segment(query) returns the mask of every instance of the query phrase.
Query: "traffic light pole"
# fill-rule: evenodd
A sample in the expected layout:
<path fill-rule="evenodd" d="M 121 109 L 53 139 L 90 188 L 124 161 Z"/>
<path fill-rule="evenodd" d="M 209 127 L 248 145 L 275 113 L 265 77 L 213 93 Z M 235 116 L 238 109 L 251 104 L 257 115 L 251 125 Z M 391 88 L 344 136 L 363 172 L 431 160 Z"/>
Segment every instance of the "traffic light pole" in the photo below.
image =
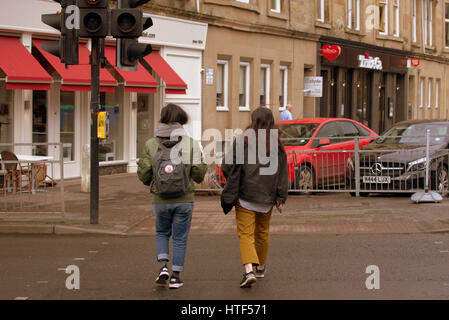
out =
<path fill-rule="evenodd" d="M 99 141 L 97 135 L 97 114 L 99 110 L 99 100 L 100 94 L 99 90 L 100 64 L 100 38 L 92 38 L 92 47 L 90 59 L 91 69 L 91 146 L 90 181 L 91 185 L 90 190 L 90 224 L 99 224 L 99 166 L 98 157 Z"/>

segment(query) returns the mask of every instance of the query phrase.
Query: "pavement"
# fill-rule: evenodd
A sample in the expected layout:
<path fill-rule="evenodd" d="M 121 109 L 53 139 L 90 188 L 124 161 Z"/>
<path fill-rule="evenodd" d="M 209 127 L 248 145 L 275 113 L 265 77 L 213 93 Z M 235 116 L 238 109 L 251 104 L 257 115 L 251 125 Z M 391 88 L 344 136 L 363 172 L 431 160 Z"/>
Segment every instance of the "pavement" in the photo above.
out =
<path fill-rule="evenodd" d="M 23 195 L 21 207 L 7 206 L 9 195 L 0 197 L 0 234 L 97 234 L 131 236 L 154 235 L 154 225 L 155 221 L 149 191 L 137 178 L 136 174 L 118 174 L 100 177 L 99 224 L 90 224 L 90 194 L 81 192 L 81 179 L 66 180 L 64 184 L 64 193 L 65 211 L 61 212 L 59 185 L 45 193 Z M 308 233 L 329 234 L 352 234 L 356 233 L 393 234 L 449 232 L 449 198 L 444 198 L 441 203 L 419 204 L 412 202 L 409 195 L 372 195 L 368 197 L 352 197 L 347 193 L 318 193 L 309 195 L 301 194 L 290 194 L 282 214 L 275 212 L 272 217 L 270 231 L 274 234 Z M 234 233 L 236 224 L 234 210 L 224 216 L 220 206 L 220 196 L 211 192 L 197 192 L 191 230 L 191 234 L 225 234 Z"/>

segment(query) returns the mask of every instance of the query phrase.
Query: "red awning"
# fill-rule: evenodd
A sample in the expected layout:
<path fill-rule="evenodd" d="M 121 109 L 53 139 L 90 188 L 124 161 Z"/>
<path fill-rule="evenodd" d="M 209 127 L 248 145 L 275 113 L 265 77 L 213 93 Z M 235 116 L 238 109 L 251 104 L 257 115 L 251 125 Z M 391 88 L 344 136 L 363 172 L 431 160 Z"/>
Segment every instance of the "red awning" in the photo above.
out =
<path fill-rule="evenodd" d="M 187 85 L 175 71 L 171 67 L 159 54 L 158 52 L 154 51 L 151 54 L 147 55 L 144 59 L 151 67 L 162 79 L 166 85 L 166 94 L 186 94 Z"/>
<path fill-rule="evenodd" d="M 0 68 L 6 77 L 6 88 L 9 89 L 44 90 L 49 90 L 52 79 L 46 71 L 23 45 L 18 38 L 6 37 L 0 37 Z"/>
<path fill-rule="evenodd" d="M 41 47 L 42 40 L 33 40 L 33 46 L 37 49 L 39 54 L 46 60 L 51 67 L 59 76 L 62 80 L 62 84 L 61 89 L 64 91 L 90 91 L 91 67 L 90 69 L 89 60 L 90 52 L 87 47 L 81 44 L 79 46 L 79 65 L 71 65 L 66 69 L 65 65 L 61 63 L 59 58 L 45 51 Z M 105 69 L 100 69 L 100 92 L 114 92 L 117 82 L 113 76 Z"/>
<path fill-rule="evenodd" d="M 157 89 L 158 83 L 148 71 L 140 64 L 137 71 L 124 71 L 116 69 L 118 73 L 122 76 L 125 81 L 125 92 L 151 93 L 155 93 Z M 116 47 L 110 46 L 105 46 L 105 56 L 106 58 L 112 66 L 115 66 L 116 60 Z"/>

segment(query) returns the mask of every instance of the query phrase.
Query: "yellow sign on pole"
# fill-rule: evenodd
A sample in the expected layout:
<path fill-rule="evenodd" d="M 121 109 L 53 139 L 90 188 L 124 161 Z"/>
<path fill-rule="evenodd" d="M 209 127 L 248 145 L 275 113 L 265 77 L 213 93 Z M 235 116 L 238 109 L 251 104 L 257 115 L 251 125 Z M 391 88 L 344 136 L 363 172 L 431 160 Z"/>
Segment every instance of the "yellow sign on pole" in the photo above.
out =
<path fill-rule="evenodd" d="M 102 112 L 98 112 L 97 121 L 97 137 L 100 139 L 105 139 L 108 137 L 109 121 L 109 116 L 107 111 L 100 111 Z"/>

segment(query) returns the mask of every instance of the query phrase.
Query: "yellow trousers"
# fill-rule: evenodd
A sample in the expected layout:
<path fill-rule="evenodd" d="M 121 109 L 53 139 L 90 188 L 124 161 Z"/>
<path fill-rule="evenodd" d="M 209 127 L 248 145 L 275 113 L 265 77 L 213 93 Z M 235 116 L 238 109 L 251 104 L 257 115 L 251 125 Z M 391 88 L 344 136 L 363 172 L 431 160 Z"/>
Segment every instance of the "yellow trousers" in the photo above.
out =
<path fill-rule="evenodd" d="M 269 228 L 272 209 L 267 213 L 256 212 L 242 208 L 239 203 L 236 206 L 236 213 L 237 231 L 239 238 L 240 250 L 242 262 L 244 264 L 248 264 L 250 263 L 258 265 L 263 265 L 266 263 L 269 246 Z"/>

